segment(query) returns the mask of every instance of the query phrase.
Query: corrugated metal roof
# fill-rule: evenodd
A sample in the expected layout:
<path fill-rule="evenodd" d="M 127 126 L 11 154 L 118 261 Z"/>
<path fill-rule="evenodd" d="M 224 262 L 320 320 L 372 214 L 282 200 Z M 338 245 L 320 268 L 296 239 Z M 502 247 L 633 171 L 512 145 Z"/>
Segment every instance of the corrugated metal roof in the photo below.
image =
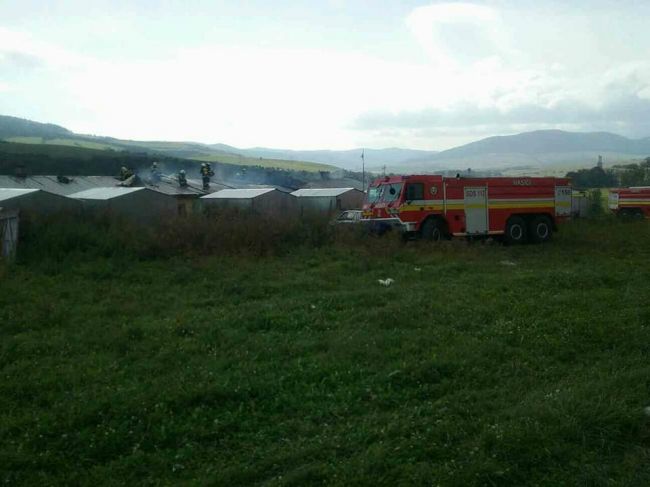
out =
<path fill-rule="evenodd" d="M 359 190 L 363 190 L 363 182 L 352 178 L 338 178 L 336 179 L 328 179 L 310 182 L 311 183 L 306 184 L 306 187 L 311 188 L 334 188 L 351 187 Z"/>
<path fill-rule="evenodd" d="M 60 195 L 66 195 L 97 187 L 103 187 L 118 186 L 121 182 L 112 176 L 68 176 L 69 183 L 64 183 L 59 181 L 56 176 L 49 175 L 35 176 L 31 176 L 24 178 L 19 178 L 12 176 L 0 175 L 0 187 L 13 188 L 17 188 L 40 189 L 52 193 Z"/>
<path fill-rule="evenodd" d="M 202 189 L 202 182 L 195 179 L 187 179 L 188 186 L 182 188 L 178 183 L 177 176 L 171 176 L 163 175 L 158 183 L 148 179 L 142 181 L 145 187 L 168 195 L 177 196 L 199 196 L 207 193 Z M 231 186 L 215 182 L 210 182 L 210 192 L 217 191 L 228 188 Z"/>
<path fill-rule="evenodd" d="M 36 189 L 28 189 L 20 188 L 22 189 L 12 188 L 0 188 L 0 201 L 5 201 L 17 197 L 36 192 L 39 191 Z"/>
<path fill-rule="evenodd" d="M 334 197 L 339 196 L 350 191 L 355 191 L 355 188 L 348 187 L 346 188 L 305 188 L 297 190 L 291 193 L 293 195 L 297 197 Z"/>
<path fill-rule="evenodd" d="M 202 198 L 207 199 L 251 199 L 259 196 L 273 191 L 278 191 L 274 188 L 260 188 L 258 189 L 224 189 L 220 191 L 203 196 Z"/>
<path fill-rule="evenodd" d="M 146 188 L 140 187 L 131 188 L 121 187 L 107 187 L 105 188 L 94 188 L 68 195 L 70 198 L 96 200 L 107 200 L 120 197 L 134 192 L 146 190 Z"/>
<path fill-rule="evenodd" d="M 0 175 L 0 187 L 14 188 L 40 189 L 59 195 L 69 195 L 93 188 L 120 187 L 145 187 L 168 195 L 183 196 L 203 195 L 202 182 L 195 179 L 188 179 L 188 187 L 181 188 L 175 176 L 162 175 L 160 182 L 154 182 L 147 178 L 141 178 L 140 184 L 132 186 L 123 186 L 123 182 L 112 176 L 66 176 L 67 183 L 61 181 L 54 175 L 40 175 L 21 178 L 5 175 Z M 210 182 L 211 192 L 231 187 L 217 182 Z"/>

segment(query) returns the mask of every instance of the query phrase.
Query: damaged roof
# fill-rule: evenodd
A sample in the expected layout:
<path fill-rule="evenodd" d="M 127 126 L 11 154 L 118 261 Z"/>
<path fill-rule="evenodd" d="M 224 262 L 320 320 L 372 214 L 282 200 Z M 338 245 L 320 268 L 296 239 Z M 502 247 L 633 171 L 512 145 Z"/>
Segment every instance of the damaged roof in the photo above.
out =
<path fill-rule="evenodd" d="M 143 186 L 162 193 L 173 196 L 193 196 L 197 197 L 208 193 L 202 189 L 202 182 L 195 179 L 187 179 L 188 186 L 182 188 L 178 183 L 177 176 L 170 176 L 162 175 L 160 181 L 156 182 L 148 178 L 140 181 Z M 209 192 L 218 191 L 222 189 L 228 188 L 231 186 L 215 182 L 211 182 Z"/>
<path fill-rule="evenodd" d="M 4 175 L 0 175 L 0 187 L 9 188 L 36 189 L 40 189 L 52 193 L 60 195 L 68 195 L 77 192 L 96 187 L 100 187 L 117 186 L 120 182 L 116 178 L 109 176 L 71 176 L 67 177 L 68 183 L 61 182 L 57 176 L 29 176 L 24 178 Z"/>
<path fill-rule="evenodd" d="M 188 186 L 183 188 L 179 185 L 176 177 L 163 175 L 158 183 L 147 178 L 130 185 L 112 176 L 69 176 L 39 175 L 24 177 L 19 177 L 4 175 L 0 175 L 0 188 L 40 189 L 52 193 L 65 196 L 94 188 L 121 187 L 145 187 L 172 196 L 178 196 L 197 197 L 206 193 L 202 188 L 202 182 L 194 179 L 188 179 Z M 230 187 L 221 183 L 210 182 L 210 191 L 217 191 Z"/>
<path fill-rule="evenodd" d="M 341 195 L 350 191 L 359 191 L 354 188 L 350 187 L 344 188 L 305 188 L 297 190 L 291 193 L 293 195 L 297 197 L 336 197 Z"/>
<path fill-rule="evenodd" d="M 71 198 L 77 199 L 100 200 L 107 200 L 120 197 L 134 192 L 146 190 L 146 188 L 140 187 L 127 188 L 125 187 L 105 187 L 103 188 L 94 188 L 75 193 L 68 195 Z"/>
<path fill-rule="evenodd" d="M 364 189 L 362 181 L 357 180 L 352 178 L 338 178 L 336 179 L 325 179 L 317 181 L 309 182 L 305 187 L 312 188 L 334 188 L 351 187 L 363 191 Z M 366 180 L 366 185 L 368 182 Z"/>
<path fill-rule="evenodd" d="M 258 188 L 256 189 L 224 189 L 220 191 L 215 192 L 202 197 L 202 198 L 207 199 L 251 199 L 273 191 L 278 191 L 274 188 Z"/>

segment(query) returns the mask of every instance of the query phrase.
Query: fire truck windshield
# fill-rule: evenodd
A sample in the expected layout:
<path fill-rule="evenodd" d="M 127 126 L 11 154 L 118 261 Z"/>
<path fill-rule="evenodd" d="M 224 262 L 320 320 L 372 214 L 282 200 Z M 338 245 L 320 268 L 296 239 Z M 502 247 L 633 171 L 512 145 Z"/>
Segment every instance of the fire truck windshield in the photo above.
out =
<path fill-rule="evenodd" d="M 382 184 L 376 187 L 370 187 L 368 193 L 368 203 L 372 204 L 380 202 L 391 202 L 396 200 L 399 198 L 402 188 L 402 183 L 393 183 L 391 184 Z"/>
<path fill-rule="evenodd" d="M 389 202 L 395 201 L 399 198 L 402 188 L 402 183 L 395 183 L 393 184 L 388 184 L 382 185 L 382 201 Z"/>
<path fill-rule="evenodd" d="M 380 187 L 370 187 L 368 193 L 368 203 L 373 204 L 371 203 L 376 203 L 380 198 L 381 194 Z"/>

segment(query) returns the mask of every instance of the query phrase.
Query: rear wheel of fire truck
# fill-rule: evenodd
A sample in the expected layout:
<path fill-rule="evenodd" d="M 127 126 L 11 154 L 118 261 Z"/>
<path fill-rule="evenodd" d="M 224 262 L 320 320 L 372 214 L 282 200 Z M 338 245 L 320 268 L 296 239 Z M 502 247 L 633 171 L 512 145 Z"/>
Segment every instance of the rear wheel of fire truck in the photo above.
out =
<path fill-rule="evenodd" d="M 442 240 L 445 236 L 444 227 L 442 223 L 436 218 L 428 218 L 422 225 L 421 231 L 421 235 L 422 239 L 427 241 L 438 242 Z"/>
<path fill-rule="evenodd" d="M 504 238 L 506 244 L 512 245 L 525 243 L 527 240 L 527 228 L 525 220 L 521 217 L 515 216 L 511 216 L 508 220 L 506 225 Z"/>
<path fill-rule="evenodd" d="M 529 232 L 530 238 L 533 243 L 542 243 L 546 242 L 550 240 L 552 235 L 552 223 L 550 219 L 545 216 L 541 215 L 534 218 L 530 223 Z"/>

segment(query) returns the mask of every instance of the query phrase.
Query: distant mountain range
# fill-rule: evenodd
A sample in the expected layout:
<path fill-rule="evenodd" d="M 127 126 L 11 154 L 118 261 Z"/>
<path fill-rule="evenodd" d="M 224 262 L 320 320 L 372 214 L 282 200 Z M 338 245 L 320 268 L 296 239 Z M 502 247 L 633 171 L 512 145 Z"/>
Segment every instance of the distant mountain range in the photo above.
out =
<path fill-rule="evenodd" d="M 287 160 L 298 160 L 314 162 L 332 165 L 350 170 L 360 171 L 362 164 L 361 156 L 363 151 L 367 166 L 394 165 L 399 165 L 412 160 L 422 160 L 433 156 L 438 152 L 432 151 L 396 148 L 374 149 L 364 149 L 360 148 L 347 150 L 296 150 L 276 149 L 259 147 L 242 149 L 223 144 L 213 144 L 211 147 L 228 152 L 235 153 L 251 157 L 273 158 Z"/>
<path fill-rule="evenodd" d="M 541 130 L 506 136 L 495 136 L 436 153 L 432 156 L 408 160 L 398 169 L 423 170 L 431 171 L 438 169 L 505 169 L 515 167 L 541 168 L 557 166 L 564 167 L 583 167 L 592 166 L 598 161 L 598 156 L 602 156 L 606 165 L 650 156 L 650 137 L 639 139 L 632 139 L 606 132 L 580 133 L 557 130 Z"/>
<path fill-rule="evenodd" d="M 384 166 L 390 172 L 434 172 L 444 170 L 461 170 L 469 168 L 477 170 L 506 170 L 519 168 L 533 172 L 553 168 L 560 170 L 592 166 L 601 154 L 606 164 L 619 163 L 650 156 L 650 138 L 632 139 L 606 132 L 579 133 L 556 130 L 541 130 L 512 135 L 491 137 L 440 152 L 396 148 L 378 149 L 364 149 L 367 169 L 378 171 Z M 309 171 L 332 171 L 338 168 L 360 171 L 362 149 L 342 150 L 291 150 L 255 147 L 243 149 L 223 144 L 205 144 L 193 142 L 135 141 L 76 134 L 61 126 L 30 121 L 13 117 L 0 116 L 0 139 L 16 142 L 74 146 L 106 150 L 145 151 L 191 159 L 237 164 L 251 164 Z"/>

